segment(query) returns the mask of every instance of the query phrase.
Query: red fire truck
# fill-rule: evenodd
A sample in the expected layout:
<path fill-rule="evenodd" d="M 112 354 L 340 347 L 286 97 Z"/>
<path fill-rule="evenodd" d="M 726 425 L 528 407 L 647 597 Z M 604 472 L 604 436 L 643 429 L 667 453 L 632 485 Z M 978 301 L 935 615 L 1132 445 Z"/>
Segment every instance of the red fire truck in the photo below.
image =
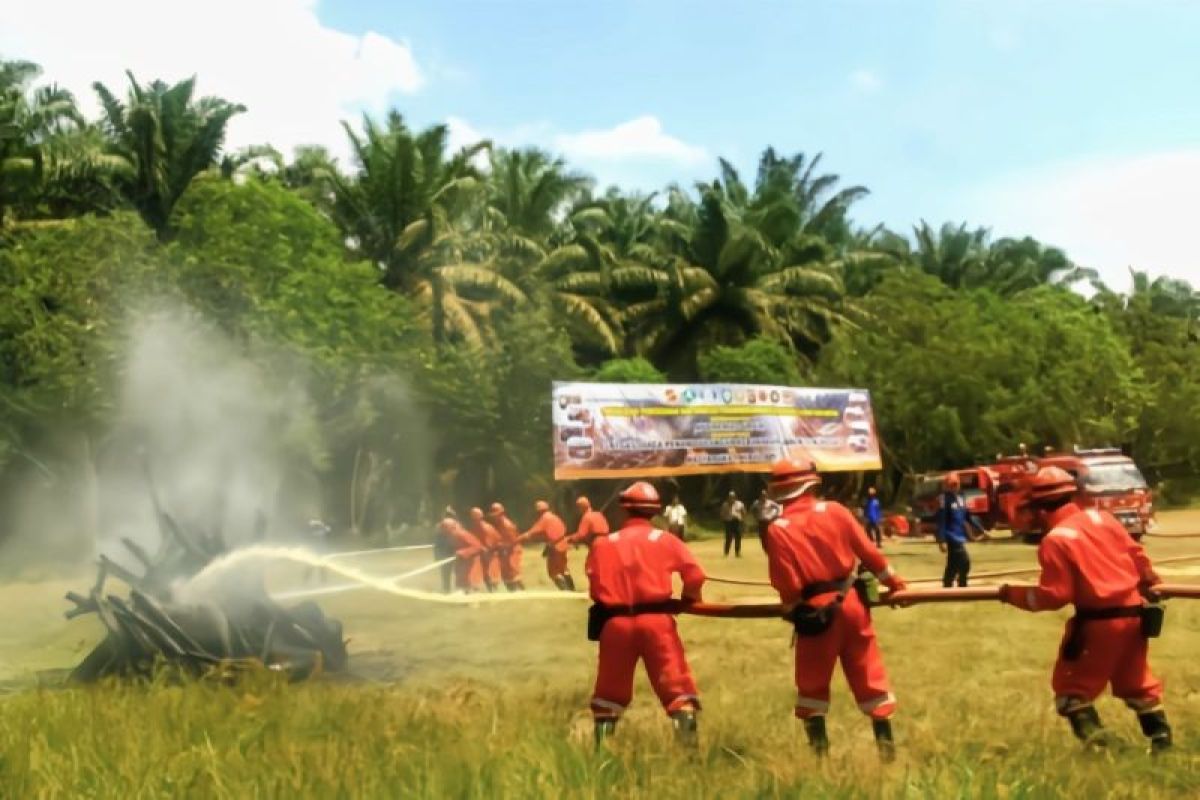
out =
<path fill-rule="evenodd" d="M 1153 514 L 1152 494 L 1135 463 L 1118 449 L 1076 449 L 1069 453 L 1046 452 L 1041 458 L 1025 454 L 998 458 L 996 462 L 952 471 L 959 477 L 962 495 L 969 511 L 988 529 L 1011 529 L 1014 534 L 1033 539 L 1043 534 L 1023 505 L 1028 481 L 1042 466 L 1059 466 L 1078 478 L 1080 489 L 1076 502 L 1086 508 L 1098 508 L 1111 512 L 1135 538 L 1140 538 L 1149 528 Z M 937 473 L 920 477 L 914 488 L 911 505 L 921 533 L 934 533 L 944 478 L 949 473 Z"/>

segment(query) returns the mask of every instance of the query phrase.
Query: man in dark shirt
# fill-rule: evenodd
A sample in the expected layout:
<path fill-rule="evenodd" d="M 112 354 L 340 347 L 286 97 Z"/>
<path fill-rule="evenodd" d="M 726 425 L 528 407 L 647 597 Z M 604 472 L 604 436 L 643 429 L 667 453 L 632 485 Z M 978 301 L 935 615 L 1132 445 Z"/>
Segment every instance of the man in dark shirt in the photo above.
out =
<path fill-rule="evenodd" d="M 944 491 L 937 517 L 936 536 L 940 550 L 948 556 L 943 577 L 943 587 L 950 587 L 956 582 L 959 587 L 967 586 L 971 564 L 966 546 L 968 541 L 985 538 L 986 533 L 982 526 L 967 510 L 964 499 L 959 493 L 960 483 L 957 474 L 951 473 L 944 480 Z M 974 533 L 972 528 L 979 532 Z"/>

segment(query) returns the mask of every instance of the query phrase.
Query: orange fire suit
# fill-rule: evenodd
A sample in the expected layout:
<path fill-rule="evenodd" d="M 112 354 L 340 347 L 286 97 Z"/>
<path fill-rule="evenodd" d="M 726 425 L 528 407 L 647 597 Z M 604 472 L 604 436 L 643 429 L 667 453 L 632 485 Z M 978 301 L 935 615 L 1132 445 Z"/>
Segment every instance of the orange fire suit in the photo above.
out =
<path fill-rule="evenodd" d="M 1022 590 L 1007 586 L 1004 600 L 1028 611 L 1056 610 L 1072 602 L 1078 616 L 1097 609 L 1138 608 L 1143 604 L 1139 586 L 1148 587 L 1160 582 L 1144 550 L 1111 514 L 1097 510 L 1082 510 L 1071 502 L 1049 515 L 1050 530 L 1039 545 L 1038 556 L 1042 571 L 1037 587 Z M 1151 672 L 1148 662 L 1148 640 L 1142 635 L 1138 616 L 1125 617 L 1070 621 L 1062 643 L 1067 644 L 1074 625 L 1083 625 L 1083 651 L 1074 659 L 1065 656 L 1061 649 L 1052 676 L 1052 686 L 1060 715 L 1091 704 L 1111 682 L 1113 694 L 1138 714 L 1159 710 L 1164 686 Z"/>
<path fill-rule="evenodd" d="M 596 539 L 609 534 L 610 530 L 607 519 L 601 512 L 589 508 L 581 517 L 577 530 L 570 538 L 570 544 L 585 544 L 590 548 Z"/>
<path fill-rule="evenodd" d="M 781 515 L 769 526 L 764 544 L 768 556 L 770 580 L 788 610 L 803 601 L 819 608 L 835 600 L 838 591 L 806 592 L 808 585 L 848 582 L 855 575 L 858 561 L 885 583 L 893 583 L 893 574 L 886 560 L 845 506 L 804 495 L 786 505 Z M 847 592 L 830 628 L 817 636 L 797 636 L 795 646 L 796 716 L 803 719 L 828 713 L 831 681 L 835 664 L 840 658 L 843 671 L 861 711 L 875 719 L 888 719 L 896 707 L 868 611 L 853 590 Z"/>
<path fill-rule="evenodd" d="M 545 511 L 539 517 L 533 526 L 519 537 L 520 541 L 535 541 L 542 538 L 546 543 L 545 555 L 547 575 L 552 581 L 568 573 L 569 567 L 567 554 L 568 544 L 565 525 L 561 518 L 550 511 Z"/>
<path fill-rule="evenodd" d="M 591 710 L 596 719 L 618 718 L 632 700 L 634 674 L 638 660 L 643 659 L 653 689 L 667 713 L 700 706 L 697 691 L 673 617 L 666 613 L 637 613 L 635 608 L 633 614 L 609 618 L 600 635 L 597 678 L 591 702 Z M 649 519 L 631 518 L 624 528 L 615 533 L 595 539 L 586 563 L 591 599 L 602 606 L 628 607 L 662 602 L 671 599 L 673 573 L 681 574 L 684 598 L 699 600 L 705 575 L 686 545 L 675 536 L 653 528 Z"/>
<path fill-rule="evenodd" d="M 501 540 L 501 548 L 498 554 L 502 579 L 507 584 L 514 584 L 521 581 L 521 567 L 523 556 L 523 550 L 519 541 L 519 531 L 516 525 L 507 515 L 503 514 L 493 518 Z"/>
<path fill-rule="evenodd" d="M 456 519 L 448 518 L 441 522 L 441 533 L 448 539 L 456 557 L 455 566 L 456 588 L 470 592 L 482 590 L 484 582 L 480 556 L 483 549 L 478 539 L 464 528 Z"/>
<path fill-rule="evenodd" d="M 493 589 L 500 584 L 502 579 L 501 568 L 501 555 L 502 539 L 496 528 L 484 519 L 474 521 L 472 531 L 483 547 L 481 555 L 481 563 L 484 579 L 489 589 Z"/>

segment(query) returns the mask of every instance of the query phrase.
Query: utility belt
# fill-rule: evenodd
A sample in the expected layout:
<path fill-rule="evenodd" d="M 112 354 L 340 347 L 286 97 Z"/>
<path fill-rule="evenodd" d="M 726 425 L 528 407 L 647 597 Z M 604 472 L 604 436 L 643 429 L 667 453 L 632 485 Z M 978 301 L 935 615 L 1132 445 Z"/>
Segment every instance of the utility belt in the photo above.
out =
<path fill-rule="evenodd" d="M 542 548 L 542 558 L 549 558 L 556 549 L 558 545 L 566 539 L 565 535 L 553 540 L 547 540 L 547 544 Z"/>
<path fill-rule="evenodd" d="M 1061 652 L 1063 660 L 1072 661 L 1078 659 L 1086 646 L 1085 623 L 1090 621 L 1126 618 L 1138 618 L 1140 622 L 1140 633 L 1147 638 L 1155 638 L 1160 635 L 1165 615 L 1163 606 L 1156 604 L 1140 604 L 1138 605 L 1090 609 L 1077 608 L 1075 615 L 1068 621 L 1068 633 Z"/>
<path fill-rule="evenodd" d="M 610 605 L 595 603 L 589 608 L 587 632 L 589 641 L 599 641 L 604 627 L 610 619 L 617 617 L 636 616 L 647 614 L 675 614 L 680 612 L 680 602 L 676 600 L 668 600 L 660 602 L 628 605 Z"/>
<path fill-rule="evenodd" d="M 857 591 L 865 591 L 865 584 L 859 589 L 861 582 L 855 580 L 852 575 L 833 581 L 820 581 L 807 584 L 801 589 L 801 601 L 789 613 L 786 618 L 792 623 L 797 636 L 810 637 L 821 635 L 831 627 L 841 607 L 847 593 L 852 587 Z M 838 593 L 834 600 L 823 606 L 814 606 L 806 602 L 820 595 L 827 594 L 832 592 Z"/>

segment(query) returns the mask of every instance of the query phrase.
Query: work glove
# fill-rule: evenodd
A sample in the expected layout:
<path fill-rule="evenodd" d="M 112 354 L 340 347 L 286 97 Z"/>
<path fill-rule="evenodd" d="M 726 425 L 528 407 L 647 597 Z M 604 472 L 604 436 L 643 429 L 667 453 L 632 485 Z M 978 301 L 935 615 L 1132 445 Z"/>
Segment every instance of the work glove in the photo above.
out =
<path fill-rule="evenodd" d="M 893 575 L 883 582 L 891 592 L 901 592 L 907 590 L 907 584 L 901 576 L 897 575 Z"/>
<path fill-rule="evenodd" d="M 1002 584 L 999 590 L 999 598 L 1002 603 L 1010 604 L 1015 606 L 1019 606 L 1018 596 L 1024 591 L 1023 587 L 1014 586 L 1007 584 Z"/>

